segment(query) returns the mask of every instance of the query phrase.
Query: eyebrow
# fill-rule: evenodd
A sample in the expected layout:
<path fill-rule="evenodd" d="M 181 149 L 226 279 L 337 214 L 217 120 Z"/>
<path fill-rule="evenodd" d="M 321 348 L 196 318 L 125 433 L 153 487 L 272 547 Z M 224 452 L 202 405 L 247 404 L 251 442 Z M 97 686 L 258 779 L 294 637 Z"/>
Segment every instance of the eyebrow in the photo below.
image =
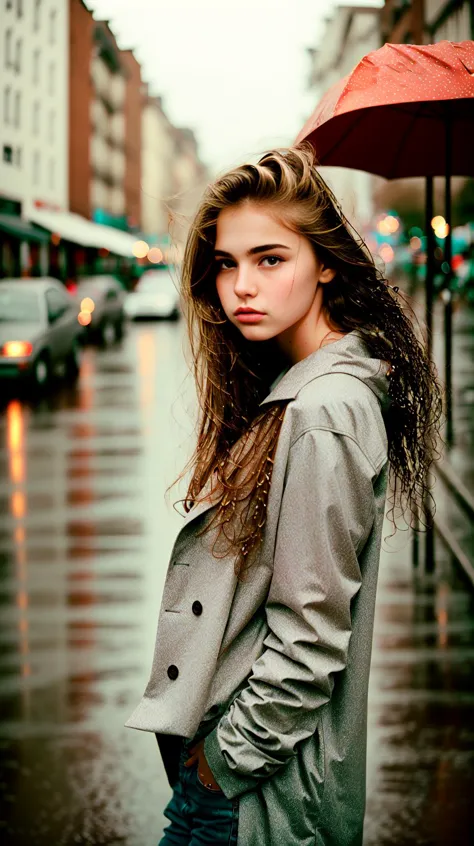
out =
<path fill-rule="evenodd" d="M 281 244 L 268 244 L 254 247 L 248 250 L 246 254 L 250 256 L 254 255 L 274 249 L 282 249 L 291 250 L 291 247 Z M 214 254 L 228 257 L 233 258 L 232 254 L 224 250 L 219 249 L 215 249 Z"/>

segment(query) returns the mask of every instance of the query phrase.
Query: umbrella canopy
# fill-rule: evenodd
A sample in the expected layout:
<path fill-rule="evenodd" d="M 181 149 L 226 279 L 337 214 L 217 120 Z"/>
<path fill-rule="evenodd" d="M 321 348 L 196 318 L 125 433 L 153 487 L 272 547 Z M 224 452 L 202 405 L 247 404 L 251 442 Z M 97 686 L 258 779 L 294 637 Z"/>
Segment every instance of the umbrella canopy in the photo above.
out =
<path fill-rule="evenodd" d="M 389 179 L 418 176 L 438 176 L 446 173 L 447 165 L 453 175 L 474 176 L 474 41 L 456 43 L 443 41 L 428 46 L 388 44 L 364 57 L 349 74 L 328 90 L 297 137 L 296 143 L 306 140 L 313 144 L 320 165 L 342 166 L 367 171 Z"/>

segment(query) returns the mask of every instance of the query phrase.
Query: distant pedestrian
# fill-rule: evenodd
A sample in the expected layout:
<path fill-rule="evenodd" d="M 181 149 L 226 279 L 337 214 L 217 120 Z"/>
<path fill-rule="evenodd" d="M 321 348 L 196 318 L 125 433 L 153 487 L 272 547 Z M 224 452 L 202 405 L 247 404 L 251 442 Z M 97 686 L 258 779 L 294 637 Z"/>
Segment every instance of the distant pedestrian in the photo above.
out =
<path fill-rule="evenodd" d="M 365 802 L 367 699 L 377 575 L 388 481 L 390 516 L 420 512 L 427 488 L 427 474 L 436 450 L 440 410 L 440 393 L 435 374 L 405 312 L 402 298 L 389 286 L 318 171 L 309 146 L 270 151 L 257 163 L 235 168 L 208 187 L 189 234 L 181 275 L 201 414 L 182 527 L 174 545 L 163 594 L 152 673 L 143 698 L 126 725 L 156 733 L 173 795 L 164 812 L 169 822 L 159 846 L 356 846 L 362 843 Z"/>

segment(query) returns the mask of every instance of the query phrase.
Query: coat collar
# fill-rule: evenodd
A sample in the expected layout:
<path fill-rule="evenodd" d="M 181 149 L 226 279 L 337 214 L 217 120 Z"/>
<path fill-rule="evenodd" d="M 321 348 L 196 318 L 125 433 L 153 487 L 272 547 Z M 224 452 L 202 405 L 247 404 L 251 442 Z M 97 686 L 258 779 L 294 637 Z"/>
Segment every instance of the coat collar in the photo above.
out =
<path fill-rule="evenodd" d="M 340 339 L 324 346 L 283 372 L 276 385 L 262 402 L 260 406 L 280 401 L 295 399 L 303 387 L 315 379 L 328 373 L 343 373 L 355 376 L 367 384 L 384 407 L 387 396 L 387 366 L 378 359 L 372 358 L 362 336 L 358 330 L 353 330 Z"/>
<path fill-rule="evenodd" d="M 295 399 L 302 388 L 315 379 L 328 373 L 344 373 L 355 376 L 368 385 L 384 407 L 387 402 L 387 378 L 386 374 L 388 366 L 377 359 L 372 358 L 359 332 L 354 330 L 338 340 L 316 351 L 291 367 L 283 374 L 276 385 L 262 402 L 260 406 L 279 401 Z M 215 495 L 197 502 L 183 518 L 182 529 L 196 518 L 209 511 L 218 500 Z M 207 493 L 211 488 L 210 480 L 203 491 Z"/>

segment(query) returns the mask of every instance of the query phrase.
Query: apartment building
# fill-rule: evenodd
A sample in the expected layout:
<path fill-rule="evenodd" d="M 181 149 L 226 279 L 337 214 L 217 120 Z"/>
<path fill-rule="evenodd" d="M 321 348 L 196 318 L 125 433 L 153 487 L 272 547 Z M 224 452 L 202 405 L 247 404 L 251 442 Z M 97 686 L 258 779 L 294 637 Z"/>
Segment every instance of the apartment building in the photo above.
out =
<path fill-rule="evenodd" d="M 0 227 L 4 236 L 1 266 L 3 274 L 19 273 L 20 266 L 45 264 L 45 253 L 38 250 L 45 236 L 25 221 L 26 210 L 32 203 L 57 208 L 68 208 L 68 52 L 69 0 L 0 0 L 0 152 Z"/>
<path fill-rule="evenodd" d="M 142 226 L 146 240 L 150 243 L 166 243 L 169 229 L 169 210 L 176 187 L 174 174 L 175 154 L 174 128 L 166 115 L 161 98 L 150 94 L 146 85 L 142 107 L 142 160 L 141 183 L 141 204 Z"/>
<path fill-rule="evenodd" d="M 119 48 L 106 21 L 95 21 L 81 0 L 70 0 L 70 71 L 69 84 L 70 158 L 69 181 L 70 211 L 102 223 L 112 223 L 123 229 L 127 229 L 125 191 L 125 107 L 127 76 Z"/>

